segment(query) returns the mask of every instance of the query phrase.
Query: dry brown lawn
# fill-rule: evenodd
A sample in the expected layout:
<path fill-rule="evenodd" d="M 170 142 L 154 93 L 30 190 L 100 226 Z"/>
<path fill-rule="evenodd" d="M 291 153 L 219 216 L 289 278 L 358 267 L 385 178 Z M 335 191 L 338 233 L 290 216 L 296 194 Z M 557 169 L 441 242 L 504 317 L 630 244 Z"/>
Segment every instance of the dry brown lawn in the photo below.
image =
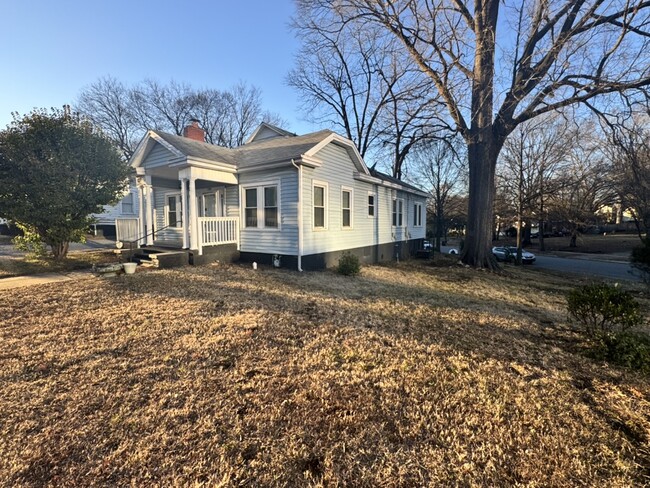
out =
<path fill-rule="evenodd" d="M 7 486 L 635 486 L 650 485 L 650 379 L 585 358 L 580 352 L 579 337 L 567 322 L 563 296 L 571 283 L 523 268 L 502 276 L 462 268 L 408 264 L 366 267 L 359 278 L 346 278 L 330 272 L 310 273 L 220 265 L 145 272 L 109 280 L 93 279 L 0 292 L 1 315 L 0 338 L 0 484 Z"/>

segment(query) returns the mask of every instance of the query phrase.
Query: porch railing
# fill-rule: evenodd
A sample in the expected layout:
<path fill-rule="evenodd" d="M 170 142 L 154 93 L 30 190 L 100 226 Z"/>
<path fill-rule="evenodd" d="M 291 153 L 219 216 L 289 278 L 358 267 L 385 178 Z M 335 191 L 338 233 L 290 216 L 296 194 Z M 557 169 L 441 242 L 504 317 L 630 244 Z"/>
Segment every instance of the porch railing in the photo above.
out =
<path fill-rule="evenodd" d="M 199 255 L 202 255 L 204 246 L 235 243 L 238 244 L 239 238 L 239 219 L 226 217 L 198 217 L 199 227 Z"/>

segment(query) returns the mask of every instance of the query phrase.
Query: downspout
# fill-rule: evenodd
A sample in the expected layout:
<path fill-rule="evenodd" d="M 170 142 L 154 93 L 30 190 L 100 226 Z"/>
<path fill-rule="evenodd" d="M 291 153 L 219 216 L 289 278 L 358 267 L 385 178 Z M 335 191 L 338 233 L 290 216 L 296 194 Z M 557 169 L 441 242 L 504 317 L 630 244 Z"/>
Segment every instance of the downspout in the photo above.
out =
<path fill-rule="evenodd" d="M 303 188 L 302 165 L 297 165 L 293 159 L 290 160 L 292 164 L 298 171 L 298 199 L 297 203 L 298 207 L 298 243 L 297 268 L 299 272 L 303 271 L 301 264 L 302 264 L 303 240 L 303 234 L 302 229 L 303 221 L 303 217 L 302 198 Z"/>

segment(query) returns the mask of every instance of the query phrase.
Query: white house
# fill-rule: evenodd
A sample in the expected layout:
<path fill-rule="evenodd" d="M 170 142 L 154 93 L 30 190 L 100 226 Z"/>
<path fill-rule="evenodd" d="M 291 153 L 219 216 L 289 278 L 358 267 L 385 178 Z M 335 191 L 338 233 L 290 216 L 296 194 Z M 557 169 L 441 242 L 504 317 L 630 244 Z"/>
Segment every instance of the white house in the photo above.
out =
<path fill-rule="evenodd" d="M 205 143 L 202 130 L 194 120 L 183 137 L 153 130 L 144 135 L 130 162 L 136 171 L 140 205 L 136 222 L 139 243 L 144 245 L 188 250 L 189 262 L 199 263 L 210 259 L 211 254 L 224 260 L 224 251 L 244 261 L 270 262 L 300 269 L 317 269 L 336 264 L 340 255 L 346 251 L 356 254 L 364 263 L 406 258 L 422 247 L 425 235 L 427 194 L 415 187 L 368 168 L 351 141 L 328 130 L 298 136 L 268 124 L 262 124 L 244 145 L 231 149 Z"/>
<path fill-rule="evenodd" d="M 106 237 L 111 238 L 116 236 L 116 220 L 121 219 L 134 219 L 138 217 L 139 211 L 138 190 L 135 179 L 133 179 L 121 200 L 116 205 L 105 205 L 102 213 L 96 214 L 92 214 L 95 220 L 94 228 L 95 232 L 99 232 Z"/>

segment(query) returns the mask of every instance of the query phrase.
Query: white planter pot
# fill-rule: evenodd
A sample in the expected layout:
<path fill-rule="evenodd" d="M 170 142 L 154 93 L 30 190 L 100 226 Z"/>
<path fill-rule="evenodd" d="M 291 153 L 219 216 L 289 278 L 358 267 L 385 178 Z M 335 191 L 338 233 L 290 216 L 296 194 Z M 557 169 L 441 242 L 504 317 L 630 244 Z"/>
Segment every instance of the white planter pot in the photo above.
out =
<path fill-rule="evenodd" d="M 134 274 L 136 270 L 137 264 L 138 263 L 126 262 L 128 263 L 123 263 L 123 267 L 126 274 Z"/>

